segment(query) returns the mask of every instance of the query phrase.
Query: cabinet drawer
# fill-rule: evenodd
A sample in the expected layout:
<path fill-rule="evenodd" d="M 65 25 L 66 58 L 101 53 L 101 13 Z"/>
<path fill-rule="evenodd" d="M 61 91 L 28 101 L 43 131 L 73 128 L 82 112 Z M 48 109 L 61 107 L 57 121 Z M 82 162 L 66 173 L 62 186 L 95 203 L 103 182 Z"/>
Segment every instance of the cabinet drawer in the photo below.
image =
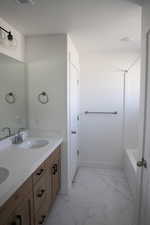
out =
<path fill-rule="evenodd" d="M 45 162 L 45 165 L 47 169 L 50 169 L 52 164 L 54 164 L 54 162 L 58 160 L 60 158 L 61 152 L 61 146 L 59 146 L 49 157 Z"/>
<path fill-rule="evenodd" d="M 43 225 L 46 221 L 48 214 L 48 208 L 46 203 L 46 201 L 44 205 L 43 203 L 43 205 L 37 212 L 35 216 L 35 225 Z"/>
<path fill-rule="evenodd" d="M 47 198 L 49 189 L 48 186 L 48 172 L 46 172 L 36 184 L 34 187 L 34 207 L 36 212 L 42 205 L 43 201 Z"/>
<path fill-rule="evenodd" d="M 20 204 L 19 202 L 18 208 L 15 209 L 11 214 L 10 216 L 10 211 L 8 211 L 9 213 L 6 218 L 1 218 L 0 216 L 0 225 L 33 225 L 33 197 L 32 195 L 28 195 Z"/>
<path fill-rule="evenodd" d="M 13 212 L 18 206 L 26 197 L 30 192 L 32 196 L 32 180 L 31 176 L 15 193 L 14 193 L 13 195 L 0 209 L 0 216 L 1 220 L 0 221 L 0 225 L 1 225 L 3 220 L 4 222 L 8 216 L 9 214 L 10 216 Z"/>
<path fill-rule="evenodd" d="M 35 184 L 45 173 L 47 169 L 45 163 L 45 161 L 33 174 L 33 184 Z"/>

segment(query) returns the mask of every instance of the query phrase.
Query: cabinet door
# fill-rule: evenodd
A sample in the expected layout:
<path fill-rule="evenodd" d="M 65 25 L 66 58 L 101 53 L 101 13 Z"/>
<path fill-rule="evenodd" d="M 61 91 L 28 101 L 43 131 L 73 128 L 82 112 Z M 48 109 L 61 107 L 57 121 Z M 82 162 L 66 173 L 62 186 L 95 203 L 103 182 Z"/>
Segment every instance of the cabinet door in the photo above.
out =
<path fill-rule="evenodd" d="M 51 165 L 50 170 L 51 184 L 51 193 L 52 203 L 54 203 L 56 197 L 55 188 L 55 171 L 56 169 L 54 161 Z"/>
<path fill-rule="evenodd" d="M 57 192 L 58 192 L 58 182 L 59 184 L 58 179 L 58 175 L 57 166 L 58 166 L 56 161 L 54 161 L 51 165 L 50 169 L 50 173 L 51 187 L 51 193 L 52 203 L 55 201 Z"/>
<path fill-rule="evenodd" d="M 43 202 L 45 202 L 45 199 L 47 199 L 49 191 L 49 186 L 48 188 L 49 184 L 48 185 L 49 181 L 48 183 L 49 174 L 48 171 L 47 171 L 36 184 L 34 187 L 34 208 L 37 213 L 37 209 L 38 211 L 41 206 L 42 206 Z"/>
<path fill-rule="evenodd" d="M 54 165 L 55 169 L 55 175 L 53 177 L 53 183 L 54 195 L 57 195 L 58 191 L 59 193 L 60 185 L 60 160 L 58 159 L 55 163 Z"/>
<path fill-rule="evenodd" d="M 56 195 L 58 192 L 60 188 L 60 184 L 61 170 L 61 165 L 60 161 L 61 159 L 60 152 L 61 154 L 60 145 L 52 154 L 48 159 L 46 162 L 46 167 L 48 168 L 49 174 L 49 202 L 51 207 L 54 201 L 55 201 Z"/>
<path fill-rule="evenodd" d="M 61 171 L 60 166 L 60 159 L 56 160 L 55 160 L 54 164 L 53 162 L 52 171 L 52 197 L 53 201 L 54 201 L 58 192 L 59 192 L 60 186 Z"/>
<path fill-rule="evenodd" d="M 37 212 L 35 218 L 35 225 L 43 225 L 45 222 L 47 218 L 49 209 L 48 209 L 46 201 L 45 202 L 42 206 Z"/>
<path fill-rule="evenodd" d="M 33 200 L 32 196 L 28 196 L 30 197 L 26 197 L 20 205 L 14 212 L 10 218 L 8 220 L 5 225 L 33 225 Z"/>

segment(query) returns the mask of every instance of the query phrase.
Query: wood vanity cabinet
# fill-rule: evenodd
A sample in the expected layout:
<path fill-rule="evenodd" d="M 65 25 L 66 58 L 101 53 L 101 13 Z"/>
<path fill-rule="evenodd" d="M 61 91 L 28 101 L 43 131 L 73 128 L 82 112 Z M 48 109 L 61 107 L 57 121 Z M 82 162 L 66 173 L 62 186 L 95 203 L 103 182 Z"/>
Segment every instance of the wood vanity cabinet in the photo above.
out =
<path fill-rule="evenodd" d="M 59 146 L 39 167 L 33 174 L 14 194 L 0 209 L 0 225 L 43 225 L 47 218 L 50 209 L 56 198 L 56 196 L 60 188 L 61 170 L 61 163 L 60 165 L 61 157 L 61 146 Z"/>

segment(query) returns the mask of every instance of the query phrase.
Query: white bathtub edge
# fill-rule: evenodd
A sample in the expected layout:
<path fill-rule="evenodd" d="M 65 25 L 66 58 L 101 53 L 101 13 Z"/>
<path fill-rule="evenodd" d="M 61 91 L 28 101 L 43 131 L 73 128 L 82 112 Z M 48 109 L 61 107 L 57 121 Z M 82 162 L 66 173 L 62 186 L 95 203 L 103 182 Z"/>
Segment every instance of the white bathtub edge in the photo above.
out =
<path fill-rule="evenodd" d="M 124 169 L 127 180 L 131 191 L 134 198 L 136 198 L 137 182 L 137 165 L 136 167 L 137 160 L 134 153 L 135 149 L 128 149 L 125 151 L 124 164 Z"/>

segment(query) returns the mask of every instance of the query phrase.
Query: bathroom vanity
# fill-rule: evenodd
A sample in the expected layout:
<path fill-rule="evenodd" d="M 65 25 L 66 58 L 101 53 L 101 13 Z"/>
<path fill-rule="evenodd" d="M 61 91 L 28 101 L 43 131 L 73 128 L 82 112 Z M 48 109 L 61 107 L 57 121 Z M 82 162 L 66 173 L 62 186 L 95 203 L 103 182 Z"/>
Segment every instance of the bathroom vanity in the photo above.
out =
<path fill-rule="evenodd" d="M 3 166 L 9 168 L 10 174 L 6 181 L 0 184 L 0 225 L 43 225 L 45 222 L 49 212 L 56 198 L 56 196 L 60 188 L 61 176 L 61 144 L 63 140 L 59 139 L 54 141 L 48 146 L 42 148 L 32 149 L 22 149 L 16 146 L 17 145 L 12 145 L 5 150 L 0 151 L 0 155 L 2 159 L 0 159 L 0 165 L 3 161 Z M 19 155 L 19 163 L 16 159 L 16 165 L 15 162 L 15 155 Z M 12 154 L 12 163 L 10 160 Z M 9 159 L 6 158 L 9 154 Z"/>
<path fill-rule="evenodd" d="M 54 128 L 50 128 L 45 131 L 47 135 L 46 137 L 42 130 L 39 135 L 40 128 L 37 129 L 38 134 L 29 134 L 34 127 L 30 126 L 31 130 L 29 131 L 28 127 L 30 116 L 27 115 L 28 107 L 28 87 L 26 70 L 23 62 L 17 60 L 2 54 L 0 54 L 0 66 L 1 70 L 0 77 L 0 94 L 1 98 L 0 105 L 0 113 L 1 117 L 0 124 L 0 225 L 43 225 L 45 222 L 48 214 L 56 198 L 56 196 L 60 188 L 61 178 L 61 154 L 62 138 L 53 133 Z M 45 86 L 34 95 L 35 100 L 45 111 L 45 104 L 50 104 L 48 100 L 45 103 L 45 95 L 38 93 L 45 93 Z M 52 132 L 52 134 L 47 134 L 47 130 Z M 22 137 L 21 132 L 25 134 L 25 138 Z"/>

